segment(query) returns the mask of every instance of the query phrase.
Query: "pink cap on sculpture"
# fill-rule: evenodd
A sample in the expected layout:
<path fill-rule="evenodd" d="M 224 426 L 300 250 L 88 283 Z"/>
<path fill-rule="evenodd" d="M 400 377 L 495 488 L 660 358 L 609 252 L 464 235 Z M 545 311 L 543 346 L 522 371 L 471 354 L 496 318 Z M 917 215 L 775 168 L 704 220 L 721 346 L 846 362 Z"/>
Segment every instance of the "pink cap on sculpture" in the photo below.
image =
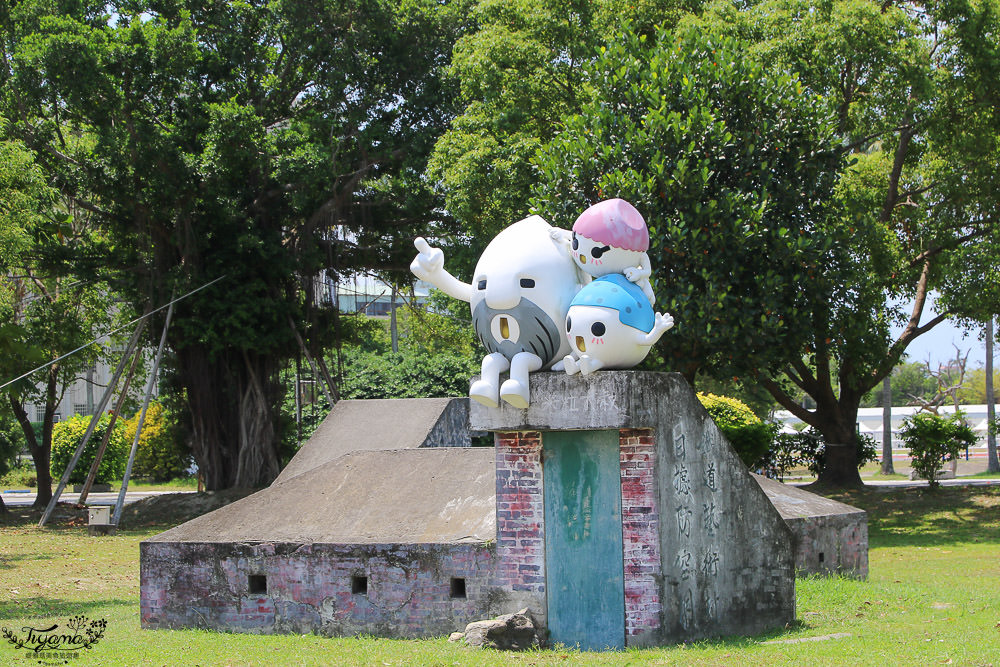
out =
<path fill-rule="evenodd" d="M 642 216 L 636 208 L 624 200 L 616 198 L 600 202 L 588 208 L 578 217 L 573 226 L 573 231 L 582 236 L 615 248 L 641 252 L 648 250 L 649 244 L 649 236 L 646 224 Z"/>

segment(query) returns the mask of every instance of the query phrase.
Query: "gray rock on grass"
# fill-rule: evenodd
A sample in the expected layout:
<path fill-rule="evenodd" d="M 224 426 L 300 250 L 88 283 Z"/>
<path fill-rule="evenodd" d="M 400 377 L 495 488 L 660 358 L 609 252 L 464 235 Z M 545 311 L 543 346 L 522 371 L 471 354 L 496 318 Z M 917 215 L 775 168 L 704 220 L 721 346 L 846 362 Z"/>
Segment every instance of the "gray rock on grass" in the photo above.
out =
<path fill-rule="evenodd" d="M 527 608 L 514 613 L 502 615 L 491 620 L 476 621 L 467 625 L 464 633 L 454 633 L 449 637 L 449 641 L 458 641 L 464 638 L 467 645 L 482 648 L 491 648 L 499 650 L 526 650 L 539 647 L 539 641 L 534 623 Z"/>

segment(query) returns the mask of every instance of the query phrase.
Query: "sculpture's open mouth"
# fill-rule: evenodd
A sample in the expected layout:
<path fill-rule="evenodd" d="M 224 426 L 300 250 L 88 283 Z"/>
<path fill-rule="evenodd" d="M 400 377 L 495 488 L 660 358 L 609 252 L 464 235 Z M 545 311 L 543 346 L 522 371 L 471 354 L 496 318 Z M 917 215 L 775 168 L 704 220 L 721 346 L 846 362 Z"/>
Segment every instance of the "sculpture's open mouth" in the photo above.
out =
<path fill-rule="evenodd" d="M 521 329 L 517 318 L 507 313 L 502 313 L 492 317 L 490 321 L 489 328 L 491 337 L 498 343 L 517 343 L 521 337 Z"/>
<path fill-rule="evenodd" d="M 584 338 L 580 336 L 576 336 L 576 346 L 580 352 L 586 352 L 586 347 Z"/>

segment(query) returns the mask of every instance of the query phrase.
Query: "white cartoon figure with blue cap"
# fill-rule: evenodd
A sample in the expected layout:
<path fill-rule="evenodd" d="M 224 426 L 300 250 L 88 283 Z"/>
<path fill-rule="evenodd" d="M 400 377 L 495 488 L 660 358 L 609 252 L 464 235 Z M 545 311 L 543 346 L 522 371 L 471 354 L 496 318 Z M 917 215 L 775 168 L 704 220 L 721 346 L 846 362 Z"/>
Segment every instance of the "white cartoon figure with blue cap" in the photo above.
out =
<path fill-rule="evenodd" d="M 639 211 L 627 201 L 615 198 L 592 205 L 577 218 L 571 231 L 554 228 L 552 234 L 568 251 L 580 269 L 595 278 L 618 273 L 639 286 L 651 305 L 655 304 L 655 297 L 650 282 L 651 266 L 647 251 L 650 243 L 647 225 Z"/>
<path fill-rule="evenodd" d="M 539 216 L 531 216 L 506 228 L 491 241 L 479 259 L 471 284 L 460 281 L 443 268 L 444 258 L 442 250 L 430 246 L 424 238 L 417 238 L 414 243 L 419 253 L 410 266 L 412 273 L 453 297 L 470 303 L 475 332 L 488 353 L 483 359 L 480 378 L 470 385 L 470 397 L 489 407 L 497 407 L 501 399 L 520 410 L 529 406 L 529 373 L 544 369 L 562 370 L 562 360 L 569 350 L 567 339 L 561 335 L 559 327 L 565 320 L 570 303 L 586 278 L 551 235 L 551 226 Z M 500 384 L 500 374 L 509 370 L 509 379 Z"/>
<path fill-rule="evenodd" d="M 563 360 L 565 373 L 572 375 L 579 372 L 585 376 L 599 369 L 624 369 L 633 367 L 646 357 L 650 349 L 674 323 L 670 315 L 655 313 L 643 290 L 620 274 L 610 274 L 596 279 L 584 287 L 572 301 L 566 319 L 566 335 L 571 351 Z"/>

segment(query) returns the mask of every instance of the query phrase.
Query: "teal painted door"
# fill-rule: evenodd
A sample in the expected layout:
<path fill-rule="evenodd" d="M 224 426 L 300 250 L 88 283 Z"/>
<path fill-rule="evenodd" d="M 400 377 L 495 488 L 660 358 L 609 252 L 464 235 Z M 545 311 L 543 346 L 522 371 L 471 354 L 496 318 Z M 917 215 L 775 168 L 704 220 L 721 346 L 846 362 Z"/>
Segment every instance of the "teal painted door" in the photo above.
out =
<path fill-rule="evenodd" d="M 610 648 L 624 648 L 624 595 L 619 450 L 618 431 L 571 431 L 567 432 L 545 432 L 543 436 L 546 585 L 550 641 L 591 650 Z"/>

